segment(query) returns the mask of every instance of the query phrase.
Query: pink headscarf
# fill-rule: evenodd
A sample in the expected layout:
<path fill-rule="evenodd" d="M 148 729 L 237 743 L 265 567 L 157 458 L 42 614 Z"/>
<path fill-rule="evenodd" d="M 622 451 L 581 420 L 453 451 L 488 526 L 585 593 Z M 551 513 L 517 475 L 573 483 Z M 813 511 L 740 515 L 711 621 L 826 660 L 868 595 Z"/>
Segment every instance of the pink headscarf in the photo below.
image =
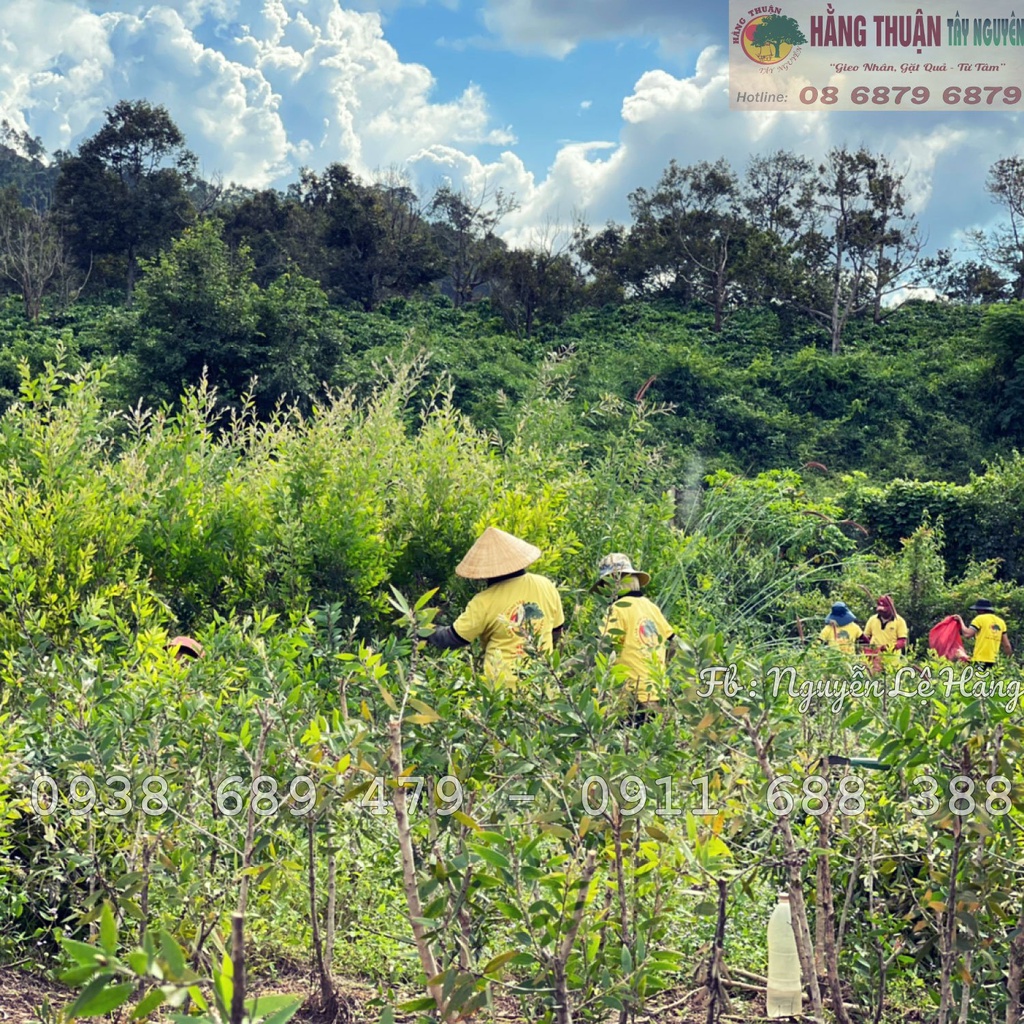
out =
<path fill-rule="evenodd" d="M 883 595 L 878 598 L 876 610 L 882 622 L 886 623 L 896 618 L 896 611 L 891 596 L 887 595 Z"/>

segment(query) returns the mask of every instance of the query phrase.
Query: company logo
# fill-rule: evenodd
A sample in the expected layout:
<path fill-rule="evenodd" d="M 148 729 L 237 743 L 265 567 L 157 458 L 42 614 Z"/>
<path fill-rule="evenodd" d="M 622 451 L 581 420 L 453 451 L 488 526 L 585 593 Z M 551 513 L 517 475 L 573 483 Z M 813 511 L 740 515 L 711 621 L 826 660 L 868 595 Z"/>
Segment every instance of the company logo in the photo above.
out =
<path fill-rule="evenodd" d="M 794 48 L 808 42 L 795 18 L 785 15 L 779 6 L 764 6 L 748 10 L 749 18 L 740 18 L 734 27 L 732 35 L 732 44 L 740 46 L 748 59 L 761 66 L 777 65 L 789 58 Z"/>

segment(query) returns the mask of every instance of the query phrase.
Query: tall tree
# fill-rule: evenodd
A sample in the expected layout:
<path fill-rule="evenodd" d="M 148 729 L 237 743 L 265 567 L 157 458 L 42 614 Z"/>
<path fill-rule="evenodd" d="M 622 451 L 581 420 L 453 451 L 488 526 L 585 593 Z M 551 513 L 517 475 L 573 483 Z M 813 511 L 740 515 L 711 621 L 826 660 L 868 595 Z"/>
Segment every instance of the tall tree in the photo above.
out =
<path fill-rule="evenodd" d="M 434 223 L 434 237 L 446 261 L 447 276 L 455 305 L 462 306 L 472 301 L 480 288 L 489 281 L 496 256 L 505 246 L 494 232 L 501 220 L 518 206 L 517 200 L 502 190 L 483 187 L 475 193 L 455 190 L 446 184 L 437 190 L 429 207 Z"/>
<path fill-rule="evenodd" d="M 132 320 L 124 326 L 120 346 L 134 368 L 136 397 L 174 402 L 185 384 L 195 384 L 204 373 L 227 401 L 237 400 L 256 377 L 254 392 L 261 410 L 267 411 L 282 394 L 303 402 L 331 377 L 341 350 L 341 339 L 333 321 L 325 294 L 314 281 L 287 272 L 261 290 L 252 279 L 253 266 L 245 246 L 233 252 L 220 236 L 218 220 L 208 219 L 187 230 L 167 251 L 152 261 L 144 261 Z"/>
<path fill-rule="evenodd" d="M 638 189 L 629 196 L 635 223 L 630 233 L 630 245 L 646 254 L 640 263 L 646 267 L 650 289 L 669 292 L 684 301 L 700 301 L 711 307 L 714 317 L 713 331 L 721 331 L 725 313 L 752 270 L 747 255 L 752 229 L 743 215 L 739 179 L 725 160 L 682 167 L 673 159 L 653 191 Z"/>
<path fill-rule="evenodd" d="M 824 163 L 819 166 L 814 202 L 814 226 L 796 241 L 796 271 L 792 277 L 790 297 L 795 305 L 827 328 L 833 355 L 841 350 L 843 335 L 850 318 L 870 310 L 877 321 L 883 317 L 883 299 L 898 287 L 902 276 L 917 266 L 922 244 L 914 217 L 906 212 L 906 198 L 903 190 L 904 176 L 897 173 L 884 156 L 876 156 L 863 148 L 853 152 L 840 146 L 830 151 Z"/>
<path fill-rule="evenodd" d="M 185 146 L 185 138 L 164 107 L 141 100 L 120 102 L 106 112 L 106 124 L 80 147 L 77 156 L 63 161 L 56 189 L 56 207 L 66 227 L 66 234 L 84 263 L 94 257 L 114 257 L 121 262 L 127 295 L 131 299 L 141 258 L 155 255 L 193 219 L 186 188 L 195 170 L 196 158 Z"/>
<path fill-rule="evenodd" d="M 527 249 L 508 249 L 496 254 L 493 269 L 491 300 L 501 313 L 507 325 L 520 336 L 532 336 L 538 320 L 559 323 L 573 308 L 582 288 L 581 278 L 567 251 L 550 244 Z"/>
<path fill-rule="evenodd" d="M 17 187 L 11 186 L 0 191 L 0 275 L 13 282 L 22 295 L 26 316 L 32 320 L 37 319 L 41 310 L 43 298 L 51 284 L 58 279 L 65 260 L 65 252 L 60 234 L 49 215 L 34 208 L 22 206 Z"/>
<path fill-rule="evenodd" d="M 1009 277 L 1012 289 L 1011 298 L 1018 300 L 1024 299 L 1024 158 L 1014 156 L 997 160 L 989 170 L 986 189 L 995 203 L 1001 207 L 1005 214 L 1005 221 L 990 232 L 973 232 L 972 236 L 984 259 L 1005 271 Z"/>

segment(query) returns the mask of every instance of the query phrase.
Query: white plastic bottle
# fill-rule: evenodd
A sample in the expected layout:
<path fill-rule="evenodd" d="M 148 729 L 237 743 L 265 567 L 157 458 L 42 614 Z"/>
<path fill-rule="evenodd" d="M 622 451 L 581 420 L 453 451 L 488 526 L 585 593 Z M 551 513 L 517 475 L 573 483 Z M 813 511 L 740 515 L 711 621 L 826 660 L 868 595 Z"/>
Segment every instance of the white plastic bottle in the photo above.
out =
<path fill-rule="evenodd" d="M 802 996 L 801 973 L 796 941 L 792 925 L 788 892 L 780 892 L 778 905 L 773 910 L 767 927 L 768 957 L 767 994 L 767 1008 L 766 1013 L 768 1018 L 780 1018 L 802 1013 Z"/>

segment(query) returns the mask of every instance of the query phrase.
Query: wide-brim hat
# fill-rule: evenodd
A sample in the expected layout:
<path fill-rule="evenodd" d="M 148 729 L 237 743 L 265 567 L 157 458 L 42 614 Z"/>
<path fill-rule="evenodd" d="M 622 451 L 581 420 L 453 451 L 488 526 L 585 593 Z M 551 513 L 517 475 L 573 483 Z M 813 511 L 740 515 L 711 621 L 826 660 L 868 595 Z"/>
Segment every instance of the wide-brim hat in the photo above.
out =
<path fill-rule="evenodd" d="M 542 552 L 535 546 L 496 527 L 488 527 L 472 546 L 456 568 L 456 574 L 469 579 L 492 579 L 524 569 L 541 557 Z"/>
<path fill-rule="evenodd" d="M 979 599 L 974 605 L 970 606 L 970 611 L 989 612 L 993 612 L 994 610 L 992 603 L 986 599 Z"/>
<path fill-rule="evenodd" d="M 598 564 L 598 571 L 599 583 L 612 576 L 619 578 L 630 576 L 636 576 L 642 588 L 650 582 L 650 575 L 633 567 L 630 559 L 625 553 L 612 553 L 603 557 Z"/>
<path fill-rule="evenodd" d="M 843 601 L 834 603 L 830 612 L 826 619 L 827 622 L 835 622 L 837 626 L 845 626 L 855 621 L 855 617 Z"/>
<path fill-rule="evenodd" d="M 175 655 L 182 653 L 194 658 L 202 658 L 204 655 L 204 650 L 201 644 L 192 638 L 187 636 L 177 636 L 170 640 L 166 645 L 166 649 L 170 651 Z"/>

